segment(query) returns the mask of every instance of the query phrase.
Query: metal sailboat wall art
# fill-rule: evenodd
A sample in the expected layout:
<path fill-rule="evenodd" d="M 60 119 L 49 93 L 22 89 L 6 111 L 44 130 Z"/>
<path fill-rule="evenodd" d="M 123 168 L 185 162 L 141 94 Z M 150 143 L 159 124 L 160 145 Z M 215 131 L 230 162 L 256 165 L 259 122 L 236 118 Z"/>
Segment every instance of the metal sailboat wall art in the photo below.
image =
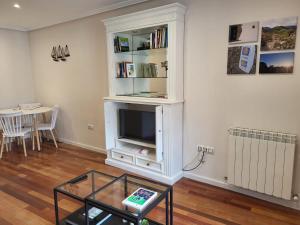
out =
<path fill-rule="evenodd" d="M 53 60 L 54 61 L 58 62 L 59 61 L 57 57 L 57 50 L 55 46 L 54 46 L 52 50 L 51 56 Z"/>
<path fill-rule="evenodd" d="M 65 51 L 65 57 L 69 57 L 70 55 L 69 48 L 68 50 L 68 45 L 66 45 L 65 48 L 64 53 Z"/>
<path fill-rule="evenodd" d="M 61 45 L 57 46 L 59 47 L 53 46 L 51 54 L 52 59 L 57 62 L 62 61 L 66 61 L 66 58 L 71 56 L 69 51 L 68 45 L 65 46 L 65 48 L 60 46 Z"/>
<path fill-rule="evenodd" d="M 57 58 L 61 59 L 62 58 L 61 47 L 60 45 L 59 45 L 57 53 Z"/>

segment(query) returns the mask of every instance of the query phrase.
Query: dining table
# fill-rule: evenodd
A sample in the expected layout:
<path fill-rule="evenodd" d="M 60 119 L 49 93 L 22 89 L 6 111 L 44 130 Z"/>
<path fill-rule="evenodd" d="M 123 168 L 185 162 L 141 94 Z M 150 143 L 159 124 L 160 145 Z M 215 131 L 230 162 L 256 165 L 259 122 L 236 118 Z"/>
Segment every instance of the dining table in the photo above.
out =
<path fill-rule="evenodd" d="M 0 115 L 2 114 L 21 113 L 24 115 L 28 115 L 32 116 L 33 122 L 34 133 L 36 137 L 37 143 L 37 148 L 39 152 L 41 150 L 40 139 L 38 130 L 37 125 L 38 125 L 37 120 L 37 116 L 42 114 L 44 122 L 46 121 L 46 116 L 45 114 L 52 111 L 52 107 L 40 106 L 42 107 L 38 107 L 30 109 L 11 108 L 9 109 L 0 109 Z M 33 151 L 35 147 L 33 144 Z M 33 137 L 34 139 L 34 134 Z"/>

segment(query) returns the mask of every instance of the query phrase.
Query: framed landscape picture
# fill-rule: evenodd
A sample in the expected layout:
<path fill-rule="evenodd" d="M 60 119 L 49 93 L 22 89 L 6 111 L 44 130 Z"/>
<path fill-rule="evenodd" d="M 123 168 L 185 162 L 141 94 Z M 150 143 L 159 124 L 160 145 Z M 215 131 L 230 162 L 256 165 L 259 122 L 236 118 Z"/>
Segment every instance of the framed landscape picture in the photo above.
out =
<path fill-rule="evenodd" d="M 289 74 L 293 73 L 294 65 L 294 57 L 295 53 L 293 52 L 282 52 L 284 53 L 279 53 L 261 54 L 260 57 L 260 64 L 259 73 L 262 74 Z"/>
<path fill-rule="evenodd" d="M 298 21 L 298 17 L 291 17 L 287 18 L 275 19 L 267 21 L 266 21 L 262 23 L 261 44 L 261 51 L 271 51 L 288 50 L 295 49 L 296 41 L 296 34 Z"/>
<path fill-rule="evenodd" d="M 241 46 L 229 47 L 228 50 L 227 75 L 241 74 L 248 74 L 248 75 L 257 73 L 256 72 L 256 67 L 257 49 L 257 45 L 246 45 L 245 46 Z"/>
<path fill-rule="evenodd" d="M 229 44 L 244 43 L 257 42 L 258 40 L 258 34 L 259 26 L 259 22 L 252 22 L 250 23 L 239 24 L 231 25 L 229 27 Z"/>

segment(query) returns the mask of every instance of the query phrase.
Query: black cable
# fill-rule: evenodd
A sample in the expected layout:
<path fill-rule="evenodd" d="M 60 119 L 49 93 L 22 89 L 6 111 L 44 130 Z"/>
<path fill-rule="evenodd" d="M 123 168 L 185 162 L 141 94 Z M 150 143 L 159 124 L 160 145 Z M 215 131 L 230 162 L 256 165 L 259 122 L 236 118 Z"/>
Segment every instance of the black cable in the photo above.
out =
<path fill-rule="evenodd" d="M 198 168 L 204 161 L 205 152 L 203 151 L 202 150 L 202 154 L 201 158 L 196 166 L 190 169 L 185 169 L 185 167 L 187 167 L 186 165 L 182 170 L 186 172 L 194 170 Z"/>

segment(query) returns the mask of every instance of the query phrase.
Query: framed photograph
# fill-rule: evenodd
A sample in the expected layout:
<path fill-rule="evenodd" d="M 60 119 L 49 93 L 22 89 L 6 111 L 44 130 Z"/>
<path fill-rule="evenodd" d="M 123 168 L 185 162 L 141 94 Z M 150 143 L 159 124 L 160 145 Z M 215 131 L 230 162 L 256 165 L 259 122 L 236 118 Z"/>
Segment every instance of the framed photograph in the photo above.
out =
<path fill-rule="evenodd" d="M 227 73 L 228 75 L 239 74 L 255 74 L 256 72 L 256 67 L 257 49 L 257 45 L 246 45 L 244 46 L 229 47 L 228 50 L 228 56 L 227 69 Z"/>
<path fill-rule="evenodd" d="M 259 22 L 253 22 L 249 23 L 239 24 L 229 26 L 229 44 L 244 43 L 257 42 L 258 40 Z"/>
<path fill-rule="evenodd" d="M 136 73 L 135 66 L 133 63 L 126 63 L 127 78 L 128 77 L 136 77 Z"/>
<path fill-rule="evenodd" d="M 293 73 L 294 65 L 294 57 L 295 53 L 293 52 L 285 52 L 283 53 L 279 53 L 261 54 L 260 57 L 260 62 L 259 73 L 262 74 L 289 74 Z"/>
<path fill-rule="evenodd" d="M 261 51 L 273 51 L 288 50 L 295 49 L 296 41 L 296 34 L 298 21 L 298 17 L 288 17 L 290 18 L 275 19 L 263 22 L 262 24 L 261 43 Z"/>

